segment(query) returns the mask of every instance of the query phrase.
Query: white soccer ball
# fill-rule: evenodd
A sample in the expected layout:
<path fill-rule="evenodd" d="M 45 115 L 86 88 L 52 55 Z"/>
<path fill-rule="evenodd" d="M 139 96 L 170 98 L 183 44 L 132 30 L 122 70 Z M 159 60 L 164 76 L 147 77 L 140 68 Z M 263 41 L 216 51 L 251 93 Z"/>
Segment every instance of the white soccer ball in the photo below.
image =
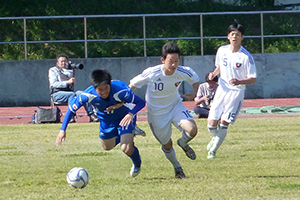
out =
<path fill-rule="evenodd" d="M 72 169 L 71 169 L 67 175 L 67 181 L 69 185 L 77 189 L 81 189 L 85 187 L 88 183 L 89 179 L 89 176 L 86 170 L 80 167 L 76 167 Z"/>

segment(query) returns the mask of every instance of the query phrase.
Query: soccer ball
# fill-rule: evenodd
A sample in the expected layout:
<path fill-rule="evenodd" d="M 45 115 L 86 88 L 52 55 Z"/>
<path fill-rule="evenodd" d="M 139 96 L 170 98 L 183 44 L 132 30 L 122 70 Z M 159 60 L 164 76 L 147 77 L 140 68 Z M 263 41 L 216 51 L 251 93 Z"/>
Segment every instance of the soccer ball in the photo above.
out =
<path fill-rule="evenodd" d="M 69 185 L 77 189 L 81 189 L 85 187 L 88 184 L 89 178 L 88 174 L 86 170 L 80 167 L 76 167 L 72 169 L 71 169 L 67 175 L 67 181 Z"/>

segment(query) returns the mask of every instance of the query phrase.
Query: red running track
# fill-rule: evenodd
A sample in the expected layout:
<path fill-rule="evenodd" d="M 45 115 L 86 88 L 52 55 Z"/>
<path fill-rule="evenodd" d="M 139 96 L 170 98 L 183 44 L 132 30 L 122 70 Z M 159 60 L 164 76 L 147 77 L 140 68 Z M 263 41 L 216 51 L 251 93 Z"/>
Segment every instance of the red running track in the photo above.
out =
<path fill-rule="evenodd" d="M 36 107 L 0 107 L 0 125 L 19 124 L 26 124 L 30 121 Z M 245 99 L 242 108 L 256 107 L 271 106 L 291 106 L 300 105 L 300 98 L 279 98 L 275 99 Z M 300 116 L 299 114 L 263 114 L 261 115 L 241 115 L 238 117 L 259 117 L 264 116 L 262 117 L 279 116 Z M 77 113 L 77 114 L 82 117 L 78 117 L 78 123 L 89 123 L 89 118 L 85 115 L 85 111 L 82 107 Z M 138 121 L 142 121 L 146 120 L 146 114 L 147 109 L 145 108 L 138 114 Z M 194 101 L 183 101 L 184 105 L 190 110 L 193 110 L 194 105 Z M 67 110 L 67 106 L 59 106 L 64 114 Z"/>

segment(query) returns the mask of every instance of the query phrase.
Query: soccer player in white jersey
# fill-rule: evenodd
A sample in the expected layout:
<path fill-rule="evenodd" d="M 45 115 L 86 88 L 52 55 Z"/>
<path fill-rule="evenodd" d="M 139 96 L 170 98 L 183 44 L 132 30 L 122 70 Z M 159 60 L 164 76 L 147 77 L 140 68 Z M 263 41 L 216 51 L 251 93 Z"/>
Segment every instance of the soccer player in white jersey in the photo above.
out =
<path fill-rule="evenodd" d="M 228 39 L 231 44 L 222 46 L 218 50 L 216 56 L 215 65 L 216 67 L 214 71 L 209 74 L 209 79 L 211 80 L 220 73 L 219 82 L 219 86 L 216 92 L 214 99 L 208 118 L 208 130 L 214 136 L 207 146 L 208 154 L 207 158 L 210 159 L 215 158 L 216 153 L 226 136 L 229 124 L 233 124 L 237 117 L 243 102 L 246 85 L 251 84 L 256 82 L 256 67 L 252 56 L 241 44 L 244 37 L 244 27 L 235 20 L 228 28 Z"/>
<path fill-rule="evenodd" d="M 181 96 L 177 90 L 183 81 L 186 81 L 193 86 L 194 94 L 192 98 L 194 98 L 199 85 L 199 76 L 189 67 L 179 66 L 180 56 L 180 50 L 176 43 L 168 42 L 162 48 L 162 56 L 161 60 L 162 64 L 147 68 L 139 75 L 131 79 L 129 87 L 134 91 L 134 89 L 142 87 L 142 85 L 147 84 L 147 88 L 145 97 L 147 104 L 147 116 L 149 125 L 155 137 L 160 143 L 162 146 L 162 150 L 167 158 L 173 165 L 175 172 L 175 178 L 186 178 L 181 165 L 177 159 L 173 148 L 171 136 L 172 132 L 172 124 L 178 128 L 182 133 L 182 137 L 177 140 L 177 144 L 181 147 L 188 157 L 193 160 L 196 159 L 195 153 L 188 143 L 191 140 L 197 135 L 197 127 L 193 118 L 189 113 L 188 109 L 183 105 Z"/>

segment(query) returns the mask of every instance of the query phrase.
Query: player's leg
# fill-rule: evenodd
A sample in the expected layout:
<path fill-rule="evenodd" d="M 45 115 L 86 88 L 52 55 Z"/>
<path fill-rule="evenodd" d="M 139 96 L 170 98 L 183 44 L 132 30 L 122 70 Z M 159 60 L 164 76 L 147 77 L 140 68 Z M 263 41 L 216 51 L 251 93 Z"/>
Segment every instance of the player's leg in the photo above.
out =
<path fill-rule="evenodd" d="M 172 140 L 170 138 L 169 142 L 163 145 L 162 146 L 162 150 L 164 153 L 166 157 L 172 164 L 174 168 L 175 174 L 175 178 L 181 179 L 182 178 L 186 178 L 186 177 L 180 164 L 176 156 L 176 154 L 172 144 Z"/>
<path fill-rule="evenodd" d="M 189 146 L 188 142 L 190 142 L 197 134 L 197 126 L 193 118 L 189 113 L 188 109 L 181 103 L 176 106 L 176 107 L 171 114 L 172 114 L 173 117 L 172 122 L 182 133 L 182 137 L 177 140 L 177 144 L 181 147 L 188 157 L 193 160 L 196 159 L 196 155 L 193 149 Z"/>
<path fill-rule="evenodd" d="M 121 149 L 126 155 L 130 156 L 134 152 L 134 148 L 133 135 L 132 133 L 128 133 L 126 134 L 122 134 L 121 137 L 120 145 Z"/>
<path fill-rule="evenodd" d="M 244 96 L 244 91 L 229 91 L 224 99 L 226 103 L 221 119 L 218 130 L 214 137 L 212 146 L 209 150 L 208 154 L 208 158 L 215 158 L 215 155 L 217 151 L 225 139 L 227 135 L 227 131 L 228 127 L 229 124 L 233 124 L 235 121 L 241 108 Z M 208 124 L 210 124 L 214 125 L 214 123 L 212 122 Z"/>
<path fill-rule="evenodd" d="M 169 115 L 154 115 L 148 112 L 147 116 L 149 125 L 151 129 L 153 134 L 162 146 L 161 148 L 165 155 L 168 160 L 170 161 L 174 168 L 175 174 L 175 178 L 185 178 L 182 168 L 178 160 L 177 159 L 175 151 L 173 147 L 173 144 L 171 139 L 172 127 Z"/>
<path fill-rule="evenodd" d="M 122 134 L 121 137 L 121 144 L 120 142 L 121 149 L 132 161 L 133 165 L 131 169 L 130 174 L 132 177 L 136 177 L 140 172 L 141 164 L 141 160 L 138 148 L 135 146 L 134 145 L 133 139 L 134 135 L 132 133 L 128 133 L 126 134 Z"/>
<path fill-rule="evenodd" d="M 133 140 L 134 136 L 133 131 L 135 127 L 136 123 L 136 117 L 134 117 L 132 122 L 130 125 L 123 127 L 118 127 L 119 131 L 119 134 L 121 138 L 120 145 L 122 151 L 132 160 L 133 164 L 133 165 L 130 171 L 130 175 L 133 177 L 136 177 L 140 172 L 141 164 L 141 160 L 138 148 L 134 145 L 134 141 Z"/>
<path fill-rule="evenodd" d="M 182 137 L 177 140 L 177 144 L 182 148 L 188 158 L 195 160 L 196 159 L 196 155 L 194 151 L 190 146 L 188 143 L 189 142 L 197 135 L 197 127 L 194 121 L 188 120 L 183 120 L 180 127 L 183 129 L 182 132 Z"/>
<path fill-rule="evenodd" d="M 226 94 L 226 92 L 221 89 L 223 88 L 218 88 L 215 95 L 214 101 L 210 109 L 207 126 L 208 130 L 212 136 L 212 138 L 210 142 L 209 142 L 207 146 L 208 154 L 207 158 L 212 159 L 210 158 L 215 158 L 215 152 L 213 151 L 211 151 L 211 149 L 214 144 L 216 135 L 218 134 L 218 125 L 221 117 L 224 110 L 224 105 L 225 103 L 224 98 Z"/>
<path fill-rule="evenodd" d="M 140 128 L 136 125 L 134 131 L 133 129 L 134 136 L 140 135 L 141 136 L 145 137 L 146 136 L 146 132 Z"/>
<path fill-rule="evenodd" d="M 100 141 L 104 150 L 108 151 L 112 149 L 118 144 L 120 143 L 120 137 L 118 133 L 118 131 L 119 130 L 116 129 L 112 130 L 112 131 L 108 133 L 104 133 L 100 131 L 99 135 Z"/>

